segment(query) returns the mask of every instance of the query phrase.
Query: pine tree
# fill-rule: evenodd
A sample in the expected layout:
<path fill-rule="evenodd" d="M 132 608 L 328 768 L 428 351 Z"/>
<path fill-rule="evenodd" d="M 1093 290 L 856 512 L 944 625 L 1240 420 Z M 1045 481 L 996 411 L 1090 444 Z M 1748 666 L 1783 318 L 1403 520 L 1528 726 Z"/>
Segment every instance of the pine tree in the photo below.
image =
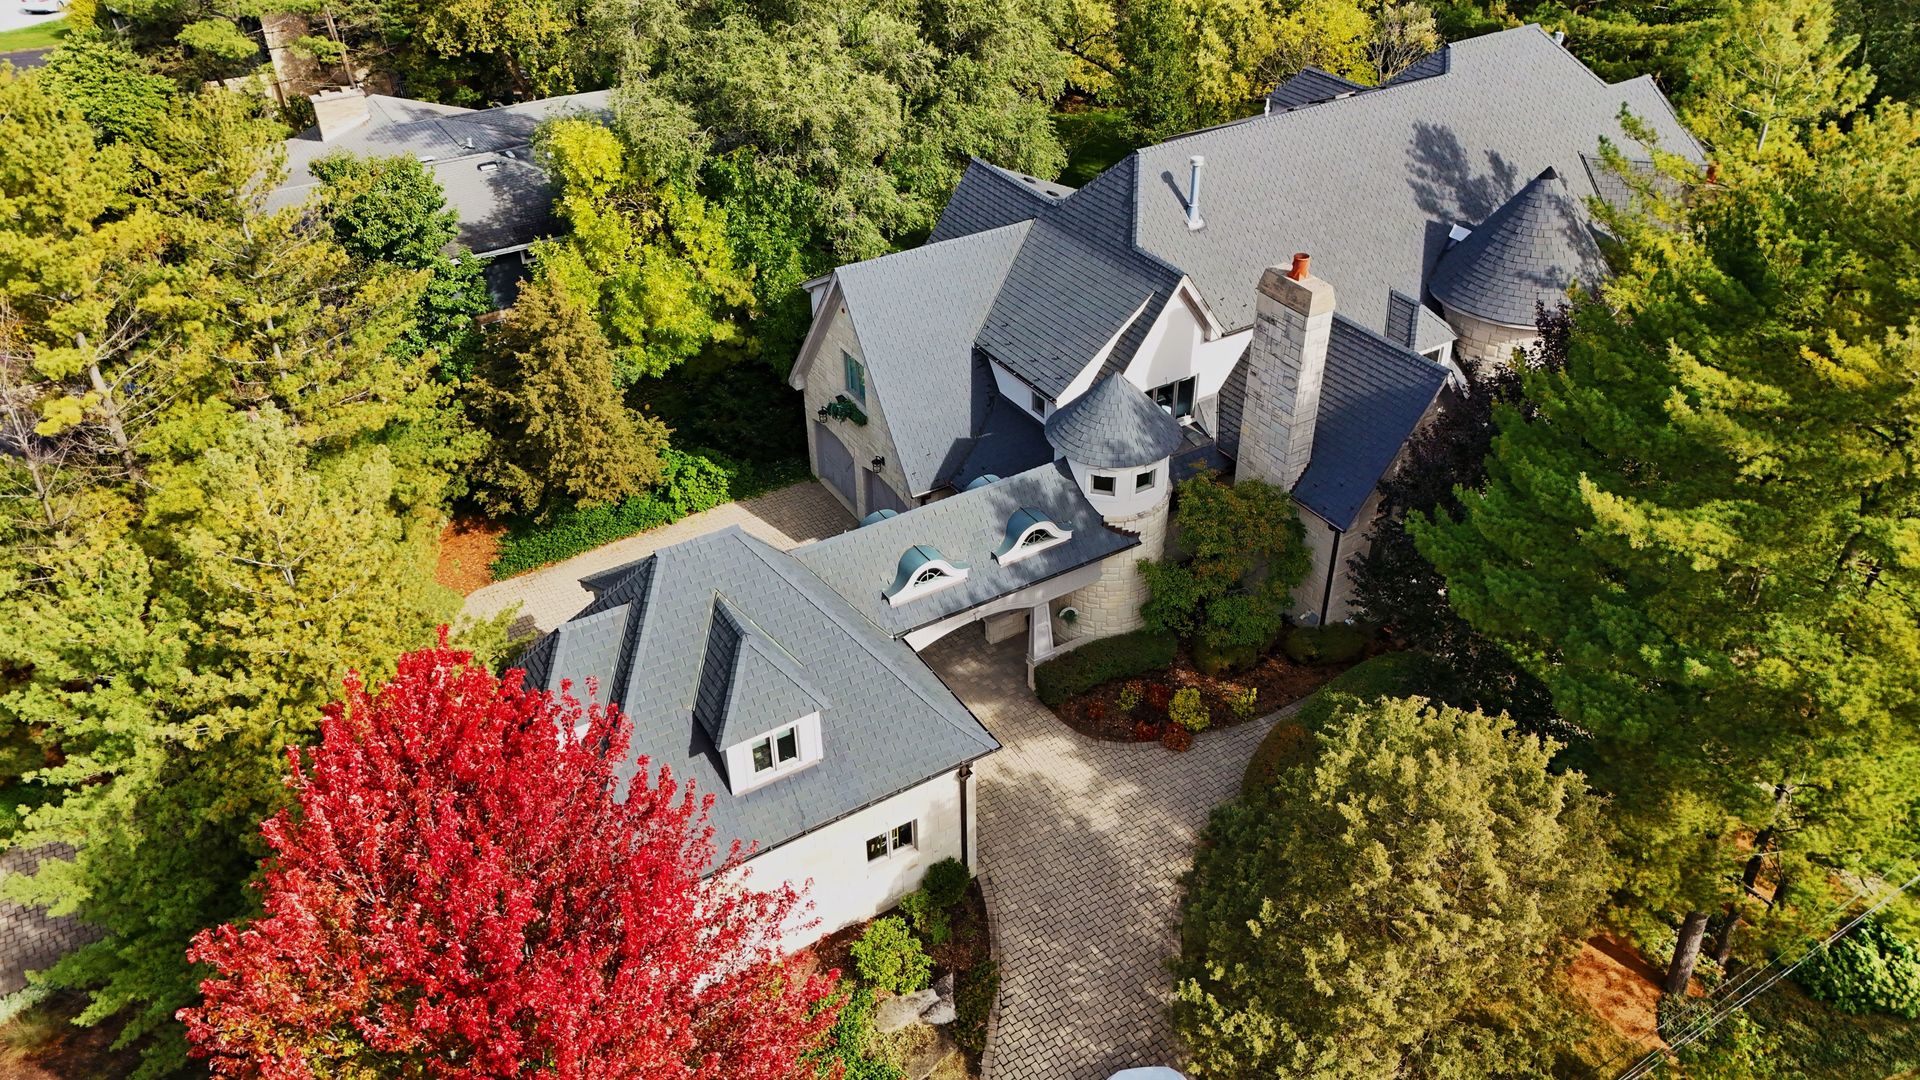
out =
<path fill-rule="evenodd" d="M 1715 141 L 1751 137 L 1762 151 L 1778 126 L 1808 123 L 1824 116 L 1842 116 L 1861 106 L 1874 84 L 1873 76 L 1852 64 L 1860 43 L 1858 35 L 1837 35 L 1834 0 L 1734 0 L 1712 34 L 1694 93 L 1696 124 Z"/>
<path fill-rule="evenodd" d="M 527 286 L 490 344 L 474 408 L 494 439 L 479 476 L 486 496 L 499 508 L 532 512 L 554 508 L 562 499 L 580 505 L 617 501 L 638 494 L 661 475 L 660 455 L 668 434 L 663 424 L 627 409 L 614 383 L 612 353 L 602 332 L 584 307 L 551 281 L 541 280 Z"/>

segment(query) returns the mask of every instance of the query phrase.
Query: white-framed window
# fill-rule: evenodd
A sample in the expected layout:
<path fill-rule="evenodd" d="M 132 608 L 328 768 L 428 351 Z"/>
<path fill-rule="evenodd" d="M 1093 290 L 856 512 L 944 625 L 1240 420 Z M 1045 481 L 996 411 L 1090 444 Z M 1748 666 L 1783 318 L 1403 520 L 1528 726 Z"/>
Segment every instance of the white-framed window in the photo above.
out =
<path fill-rule="evenodd" d="M 1135 475 L 1135 492 L 1153 489 L 1157 481 L 1157 468 L 1142 471 Z"/>
<path fill-rule="evenodd" d="M 750 751 L 753 768 L 756 776 L 791 767 L 801 759 L 798 726 L 794 725 L 765 737 L 752 744 Z"/>
<path fill-rule="evenodd" d="M 1097 494 L 1112 495 L 1116 493 L 1116 479 L 1113 475 L 1094 474 L 1091 479 L 1092 491 Z"/>
<path fill-rule="evenodd" d="M 897 606 L 961 583 L 967 578 L 969 566 L 945 558 L 935 549 L 925 545 L 915 545 L 902 555 L 894 581 L 885 591 L 890 605 Z"/>
<path fill-rule="evenodd" d="M 1002 564 L 1012 563 L 1065 542 L 1072 537 L 1073 533 L 1054 522 L 1040 511 L 1023 507 L 1008 518 L 1003 545 L 995 552 L 995 559 Z"/>
<path fill-rule="evenodd" d="M 1031 411 L 1037 415 L 1043 417 L 1046 415 L 1047 407 L 1048 403 L 1046 398 L 1037 391 L 1031 392 Z"/>
<path fill-rule="evenodd" d="M 1020 540 L 1020 548 L 1030 548 L 1040 545 L 1050 544 L 1060 539 L 1057 535 L 1045 528 L 1036 528 Z"/>
<path fill-rule="evenodd" d="M 894 827 L 886 832 L 869 838 L 866 842 L 866 854 L 869 862 L 878 861 L 889 857 L 903 850 L 911 850 L 917 848 L 917 821 L 909 821 Z"/>
<path fill-rule="evenodd" d="M 1177 419 L 1186 419 L 1192 416 L 1195 401 L 1196 377 L 1187 377 L 1155 388 L 1149 393 L 1154 403 Z"/>
<path fill-rule="evenodd" d="M 912 585 L 916 587 L 924 587 L 948 576 L 947 572 L 939 567 L 929 567 L 918 574 L 912 581 Z"/>

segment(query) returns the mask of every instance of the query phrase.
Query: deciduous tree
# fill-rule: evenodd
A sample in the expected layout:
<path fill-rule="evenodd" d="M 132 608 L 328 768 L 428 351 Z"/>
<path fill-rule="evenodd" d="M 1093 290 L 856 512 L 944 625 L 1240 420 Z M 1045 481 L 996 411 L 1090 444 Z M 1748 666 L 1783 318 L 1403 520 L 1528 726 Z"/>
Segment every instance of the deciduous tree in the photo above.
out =
<path fill-rule="evenodd" d="M 1310 560 L 1298 514 L 1287 491 L 1253 479 L 1229 485 L 1208 474 L 1179 483 L 1176 522 L 1184 561 L 1140 562 L 1151 594 L 1141 613 L 1150 625 L 1200 640 L 1214 650 L 1248 652 L 1270 643 L 1283 625 L 1293 587 L 1305 576 Z"/>
<path fill-rule="evenodd" d="M 318 746 L 289 753 L 293 806 L 267 822 L 262 918 L 201 933 L 190 955 L 215 973 L 203 985 L 206 1003 L 183 1013 L 195 1051 L 220 1076 L 384 1075 L 400 1071 L 473 1078 L 521 1075 L 788 1080 L 836 1018 L 832 974 L 807 974 L 780 952 L 780 932 L 801 910 L 791 885 L 764 891 L 740 884 L 738 843 L 717 861 L 704 799 L 664 769 L 626 773 L 629 727 L 618 711 L 521 686 L 518 671 L 498 679 L 464 653 L 443 647 L 402 656 L 395 677 L 374 693 L 350 677 L 345 699 L 327 707 Z"/>

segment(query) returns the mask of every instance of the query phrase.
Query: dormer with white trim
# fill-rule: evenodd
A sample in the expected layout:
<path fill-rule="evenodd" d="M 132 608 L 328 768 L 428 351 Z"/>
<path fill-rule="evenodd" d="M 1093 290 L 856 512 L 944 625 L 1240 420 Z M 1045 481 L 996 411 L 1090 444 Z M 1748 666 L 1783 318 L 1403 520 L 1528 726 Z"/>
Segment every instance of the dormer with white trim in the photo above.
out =
<path fill-rule="evenodd" d="M 994 559 L 1002 565 L 1011 564 L 1059 545 L 1071 539 L 1073 533 L 1053 521 L 1041 511 L 1023 507 L 1010 516 L 1006 526 L 1003 545 L 994 553 Z"/>
<path fill-rule="evenodd" d="M 821 717 L 828 704 L 811 685 L 801 664 L 724 597 L 716 597 L 693 712 L 722 758 L 729 790 L 736 796 L 774 782 L 824 759 Z"/>
<path fill-rule="evenodd" d="M 901 556 L 894 581 L 884 592 L 890 605 L 896 607 L 961 583 L 966 579 L 969 569 L 967 565 L 953 562 L 942 556 L 938 550 L 927 545 L 913 545 Z"/>

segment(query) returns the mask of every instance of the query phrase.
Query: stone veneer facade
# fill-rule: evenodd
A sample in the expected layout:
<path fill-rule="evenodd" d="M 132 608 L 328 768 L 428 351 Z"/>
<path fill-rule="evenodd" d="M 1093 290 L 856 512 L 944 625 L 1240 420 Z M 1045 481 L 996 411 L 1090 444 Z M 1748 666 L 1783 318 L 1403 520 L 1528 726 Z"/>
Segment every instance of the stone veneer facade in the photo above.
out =
<path fill-rule="evenodd" d="M 1539 340 L 1537 328 L 1515 328 L 1495 324 L 1443 305 L 1445 318 L 1459 336 L 1453 344 L 1454 357 L 1464 370 L 1472 371 L 1489 363 L 1504 364 L 1511 359 L 1514 349 L 1530 347 Z"/>
<path fill-rule="evenodd" d="M 1125 518 L 1105 518 L 1107 525 L 1138 535 L 1141 541 L 1140 545 L 1109 557 L 1103 564 L 1099 580 L 1070 594 L 1065 602 L 1079 612 L 1072 634 L 1078 638 L 1104 637 L 1137 629 L 1145 624 L 1139 610 L 1148 598 L 1146 582 L 1137 565 L 1142 559 L 1159 560 L 1164 554 L 1169 522 L 1170 484 L 1160 484 L 1161 496 L 1147 509 Z"/>

